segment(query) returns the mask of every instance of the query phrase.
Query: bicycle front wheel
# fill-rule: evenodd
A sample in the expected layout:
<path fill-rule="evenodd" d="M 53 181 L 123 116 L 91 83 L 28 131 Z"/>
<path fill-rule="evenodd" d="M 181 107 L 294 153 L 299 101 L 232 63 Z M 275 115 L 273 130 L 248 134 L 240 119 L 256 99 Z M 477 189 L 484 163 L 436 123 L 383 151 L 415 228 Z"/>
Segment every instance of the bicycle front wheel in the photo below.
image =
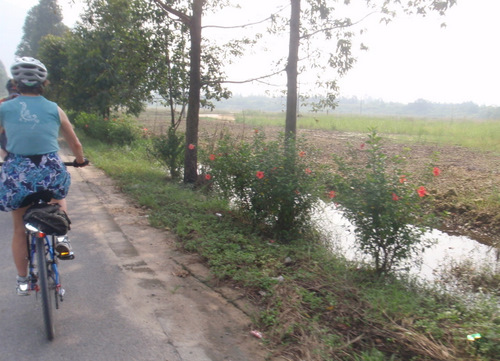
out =
<path fill-rule="evenodd" d="M 49 269 L 50 265 L 47 261 L 45 249 L 45 238 L 38 237 L 36 241 L 36 249 L 38 268 L 38 281 L 40 289 L 42 308 L 46 334 L 48 340 L 53 340 L 55 331 L 53 320 L 53 307 L 55 307 L 55 301 L 54 284 L 53 280 L 50 276 L 51 272 Z"/>

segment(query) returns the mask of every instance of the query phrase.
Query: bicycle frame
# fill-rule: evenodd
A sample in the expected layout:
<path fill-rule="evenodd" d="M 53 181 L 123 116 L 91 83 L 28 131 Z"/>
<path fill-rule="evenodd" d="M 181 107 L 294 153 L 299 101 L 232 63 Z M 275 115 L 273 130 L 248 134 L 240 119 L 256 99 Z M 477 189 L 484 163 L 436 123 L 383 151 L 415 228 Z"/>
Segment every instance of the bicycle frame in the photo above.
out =
<path fill-rule="evenodd" d="M 54 340 L 55 330 L 53 316 L 53 308 L 59 309 L 59 301 L 63 301 L 64 290 L 61 286 L 56 254 L 55 249 L 55 235 L 47 235 L 37 229 L 28 223 L 25 223 L 28 252 L 28 262 L 29 278 L 28 289 L 36 292 L 37 298 L 40 293 L 46 337 L 50 341 Z"/>
<path fill-rule="evenodd" d="M 36 246 L 37 242 L 37 238 L 42 238 L 45 250 L 42 250 L 45 254 L 50 273 L 49 274 L 55 285 L 56 289 L 56 293 L 61 301 L 63 300 L 64 292 L 61 286 L 57 259 L 55 251 L 55 236 L 50 236 L 38 231 L 35 228 L 29 229 L 30 225 L 26 225 L 26 235 L 28 251 L 28 268 L 30 285 L 29 289 L 38 293 L 40 288 L 37 282 L 38 278 L 37 268 L 35 262 L 35 255 L 38 250 Z M 56 298 L 56 308 L 58 308 L 58 298 Z"/>

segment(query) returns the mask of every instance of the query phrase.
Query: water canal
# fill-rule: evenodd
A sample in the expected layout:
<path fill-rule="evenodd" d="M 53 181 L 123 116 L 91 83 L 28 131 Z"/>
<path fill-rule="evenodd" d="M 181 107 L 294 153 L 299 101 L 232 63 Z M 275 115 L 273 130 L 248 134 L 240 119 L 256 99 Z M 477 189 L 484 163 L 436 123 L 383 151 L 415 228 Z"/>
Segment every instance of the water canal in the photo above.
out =
<path fill-rule="evenodd" d="M 441 272 L 446 272 L 450 265 L 464 264 L 472 264 L 477 270 L 500 273 L 500 249 L 485 245 L 465 236 L 455 236 L 436 230 L 432 230 L 423 237 L 434 242 L 432 246 L 424 251 L 418 259 L 411 260 L 410 274 L 417 276 L 425 280 L 432 281 L 439 278 Z M 354 231 L 355 227 L 343 216 L 341 211 L 332 204 L 323 204 L 315 219 L 319 227 L 329 239 L 334 252 L 343 255 L 350 261 L 369 261 L 369 257 L 365 255 L 357 248 Z"/>

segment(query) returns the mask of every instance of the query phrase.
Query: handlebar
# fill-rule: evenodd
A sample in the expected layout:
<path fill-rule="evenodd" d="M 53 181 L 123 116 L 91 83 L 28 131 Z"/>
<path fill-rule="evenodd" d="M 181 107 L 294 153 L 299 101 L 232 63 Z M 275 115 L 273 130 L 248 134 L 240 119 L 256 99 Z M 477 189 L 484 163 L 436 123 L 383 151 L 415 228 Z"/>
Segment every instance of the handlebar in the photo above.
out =
<path fill-rule="evenodd" d="M 89 160 L 86 158 L 84 158 L 84 162 L 82 163 L 78 163 L 77 164 L 76 159 L 72 162 L 64 162 L 64 163 L 67 167 L 68 165 L 71 166 L 78 168 L 80 167 L 84 167 L 88 165 L 89 164 Z"/>
<path fill-rule="evenodd" d="M 84 167 L 88 165 L 89 164 L 89 160 L 85 158 L 84 163 L 78 163 L 77 164 L 76 159 L 72 162 L 63 162 L 65 166 L 72 166 L 77 168 L 80 167 Z M 0 162 L 0 166 L 2 166 L 4 162 Z"/>

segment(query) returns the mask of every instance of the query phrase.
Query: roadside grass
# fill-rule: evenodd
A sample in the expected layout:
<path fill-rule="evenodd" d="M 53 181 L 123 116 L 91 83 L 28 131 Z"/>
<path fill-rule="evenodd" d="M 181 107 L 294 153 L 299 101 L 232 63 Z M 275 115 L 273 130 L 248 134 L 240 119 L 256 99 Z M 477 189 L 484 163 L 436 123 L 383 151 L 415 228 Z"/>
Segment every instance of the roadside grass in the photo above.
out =
<path fill-rule="evenodd" d="M 291 360 L 415 360 L 493 360 L 500 352 L 499 342 L 500 320 L 497 301 L 483 297 L 480 302 L 468 303 L 463 299 L 443 293 L 431 286 L 419 284 L 416 280 L 377 278 L 374 273 L 360 264 L 347 262 L 341 256 L 331 253 L 319 234 L 312 232 L 288 245 L 260 236 L 237 211 L 231 208 L 227 200 L 213 197 L 206 189 L 189 187 L 168 180 L 164 169 L 148 156 L 146 144 L 142 141 L 132 146 L 111 146 L 81 136 L 86 153 L 93 165 L 102 169 L 114 180 L 120 189 L 139 205 L 147 208 L 152 226 L 169 229 L 178 237 L 178 247 L 187 252 L 198 253 L 210 268 L 216 284 L 232 284 L 244 289 L 248 299 L 258 306 L 260 311 L 251 315 L 255 328 L 263 333 L 263 341 L 270 349 L 269 360 L 275 355 L 281 355 Z M 480 333 L 484 336 L 480 341 L 467 342 L 467 334 Z"/>
<path fill-rule="evenodd" d="M 374 128 L 381 134 L 389 135 L 397 140 L 403 141 L 437 143 L 451 145 L 458 145 L 484 151 L 500 152 L 500 120 L 481 120 L 463 119 L 455 120 L 433 119 L 420 119 L 405 117 L 381 117 L 345 115 L 312 114 L 304 113 L 298 118 L 297 127 L 304 129 L 317 129 L 366 133 L 367 129 Z M 235 121 L 256 127 L 274 126 L 285 127 L 285 113 L 272 113 L 253 111 L 245 111 L 235 114 Z"/>

